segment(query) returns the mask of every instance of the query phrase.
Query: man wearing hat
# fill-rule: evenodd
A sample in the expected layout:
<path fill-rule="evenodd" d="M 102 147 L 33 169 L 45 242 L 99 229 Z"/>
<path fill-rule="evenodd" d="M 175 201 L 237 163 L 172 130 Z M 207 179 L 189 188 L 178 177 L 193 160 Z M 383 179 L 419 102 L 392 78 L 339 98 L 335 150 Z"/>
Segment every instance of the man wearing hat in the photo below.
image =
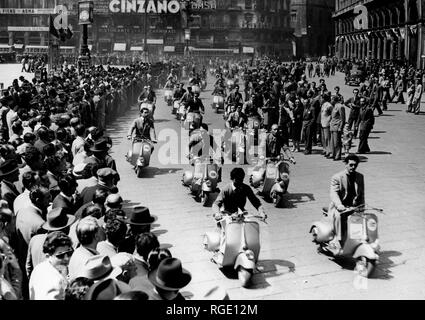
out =
<path fill-rule="evenodd" d="M 110 146 L 110 142 L 104 136 L 94 142 L 94 145 L 89 149 L 93 154 L 84 160 L 85 163 L 94 163 L 99 165 L 99 168 L 110 168 L 116 171 L 116 165 L 115 161 L 108 153 Z"/>
<path fill-rule="evenodd" d="M 43 234 L 38 234 L 32 237 L 29 244 L 25 268 L 26 268 L 27 275 L 29 278 L 35 266 L 44 261 L 46 257 L 43 251 L 43 245 L 46 239 L 48 233 L 55 231 L 61 231 L 68 235 L 69 231 L 69 227 L 75 222 L 75 217 L 66 213 L 68 213 L 67 209 L 59 207 L 54 209 L 47 213 L 46 219 L 47 221 L 40 227 L 44 230 L 48 232 Z"/>
<path fill-rule="evenodd" d="M 135 250 L 136 246 L 136 240 L 138 236 L 143 233 L 150 232 L 152 224 L 157 220 L 157 216 L 150 214 L 149 208 L 141 206 L 136 206 L 129 212 L 125 218 L 118 218 L 123 220 L 129 226 L 126 237 L 121 243 L 119 247 L 119 252 L 127 252 L 133 254 Z"/>
<path fill-rule="evenodd" d="M 163 300 L 184 301 L 185 299 L 179 290 L 188 285 L 191 280 L 191 273 L 182 267 L 181 261 L 176 258 L 165 258 L 159 265 L 157 269 L 151 271 L 148 276 L 149 280 L 156 288 L 152 292 L 148 292 L 152 300 Z"/>
<path fill-rule="evenodd" d="M 119 192 L 116 186 L 118 179 L 118 175 L 116 171 L 110 168 L 102 168 L 97 171 L 97 185 L 85 188 L 82 192 L 81 196 L 83 204 L 87 203 L 92 201 L 94 195 L 97 189 L 101 189 L 106 190 L 108 194 L 115 193 Z"/>
<path fill-rule="evenodd" d="M 0 195 L 1 199 L 6 201 L 9 207 L 12 211 L 14 210 L 13 205 L 15 199 L 21 193 L 17 189 L 14 184 L 15 182 L 19 181 L 19 170 L 17 162 L 13 160 L 8 160 L 0 164 L 0 181 L 1 179 L 0 188 Z"/>

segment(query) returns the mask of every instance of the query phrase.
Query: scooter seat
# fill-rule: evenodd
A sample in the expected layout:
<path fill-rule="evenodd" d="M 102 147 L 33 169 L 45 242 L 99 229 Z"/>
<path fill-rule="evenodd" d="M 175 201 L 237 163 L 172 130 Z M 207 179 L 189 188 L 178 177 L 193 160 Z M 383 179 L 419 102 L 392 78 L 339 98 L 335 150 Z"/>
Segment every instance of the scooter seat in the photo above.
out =
<path fill-rule="evenodd" d="M 329 208 L 327 207 L 323 207 L 322 210 L 323 213 L 328 213 Z"/>

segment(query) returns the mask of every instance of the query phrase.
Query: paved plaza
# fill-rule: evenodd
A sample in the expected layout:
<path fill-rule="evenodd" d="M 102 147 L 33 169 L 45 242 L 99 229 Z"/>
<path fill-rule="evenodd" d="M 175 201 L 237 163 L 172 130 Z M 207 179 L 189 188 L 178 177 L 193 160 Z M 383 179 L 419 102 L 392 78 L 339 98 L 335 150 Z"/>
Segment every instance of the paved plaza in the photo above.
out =
<path fill-rule="evenodd" d="M 326 159 L 322 156 L 320 147 L 315 147 L 312 156 L 294 152 L 297 164 L 291 168 L 291 179 L 288 193 L 285 197 L 285 208 L 275 208 L 271 203 L 264 203 L 269 219 L 267 224 L 261 223 L 261 251 L 258 264 L 258 271 L 253 277 L 254 286 L 249 289 L 241 288 L 238 280 L 226 277 L 210 260 L 212 254 L 202 249 L 203 234 L 215 227 L 211 208 L 205 208 L 193 198 L 181 183 L 182 173 L 191 167 L 183 164 L 162 165 L 157 158 L 157 153 L 167 141 L 159 141 L 148 169 L 142 178 L 137 178 L 124 156 L 131 144 L 125 137 L 132 120 L 138 116 L 137 106 L 133 106 L 129 112 L 119 117 L 108 126 L 108 134 L 113 140 L 112 155 L 116 160 L 121 179 L 118 185 L 120 193 L 126 201 L 126 207 L 141 204 L 149 207 L 151 212 L 159 217 L 153 229 L 163 247 L 169 248 L 172 254 L 182 260 L 183 266 L 192 273 L 192 282 L 182 290 L 184 295 L 193 299 L 199 298 L 213 285 L 220 285 L 227 290 L 231 299 L 425 299 L 425 263 L 425 203 L 423 194 L 425 190 L 425 113 L 416 116 L 405 112 L 405 105 L 391 103 L 387 112 L 378 117 L 369 141 L 372 152 L 362 156 L 358 171 L 364 174 L 366 202 L 372 206 L 384 209 L 384 213 L 379 215 L 379 236 L 381 245 L 380 262 L 373 276 L 361 288 L 354 283 L 355 275 L 351 265 L 341 265 L 326 256 L 318 254 L 308 232 L 312 222 L 321 218 L 321 208 L 329 204 L 329 188 L 331 175 L 344 169 L 344 163 Z M 165 129 L 180 130 L 180 125 L 164 102 L 162 90 L 157 90 L 158 102 L 155 116 L 157 136 Z M 224 124 L 221 114 L 214 113 L 211 107 L 213 78 L 209 78 L 208 89 L 200 94 L 206 108 L 204 120 L 211 128 L 223 128 Z M 0 65 L 0 81 L 6 84 L 20 75 L 20 65 Z M 344 86 L 343 74 L 339 73 L 334 77 L 325 79 L 329 90 L 338 84 L 345 99 L 350 98 L 353 87 Z M 221 187 L 230 182 L 229 175 L 234 165 L 226 165 L 223 170 L 223 180 Z M 354 140 L 352 152 L 356 151 L 358 140 Z M 247 172 L 250 166 L 243 166 Z"/>

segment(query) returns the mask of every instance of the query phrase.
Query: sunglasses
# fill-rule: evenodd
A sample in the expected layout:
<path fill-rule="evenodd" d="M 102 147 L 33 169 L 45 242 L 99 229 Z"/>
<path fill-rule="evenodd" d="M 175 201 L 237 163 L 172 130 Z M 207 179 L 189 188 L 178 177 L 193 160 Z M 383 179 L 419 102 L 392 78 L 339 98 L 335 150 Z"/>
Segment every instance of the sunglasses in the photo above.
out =
<path fill-rule="evenodd" d="M 55 254 L 55 257 L 58 259 L 64 259 L 65 257 L 65 256 L 69 258 L 71 257 L 74 251 L 75 250 L 71 249 L 67 251 L 61 253 Z"/>

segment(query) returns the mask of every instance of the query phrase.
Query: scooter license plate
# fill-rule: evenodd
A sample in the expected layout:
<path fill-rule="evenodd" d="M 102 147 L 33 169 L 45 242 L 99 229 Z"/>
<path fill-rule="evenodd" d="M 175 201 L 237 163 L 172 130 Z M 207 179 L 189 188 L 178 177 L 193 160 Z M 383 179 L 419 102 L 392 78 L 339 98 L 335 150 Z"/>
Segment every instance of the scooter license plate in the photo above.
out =
<path fill-rule="evenodd" d="M 349 235 L 351 239 L 356 240 L 361 240 L 364 238 L 363 234 L 364 236 L 363 224 L 359 223 L 351 223 L 349 226 Z"/>

